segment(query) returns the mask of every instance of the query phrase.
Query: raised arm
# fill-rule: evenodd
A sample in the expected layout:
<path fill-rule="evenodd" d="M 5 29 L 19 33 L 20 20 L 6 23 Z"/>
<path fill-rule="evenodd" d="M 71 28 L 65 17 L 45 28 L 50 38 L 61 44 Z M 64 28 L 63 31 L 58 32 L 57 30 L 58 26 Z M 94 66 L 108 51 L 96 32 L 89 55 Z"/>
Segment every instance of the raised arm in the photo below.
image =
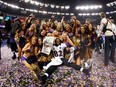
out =
<path fill-rule="evenodd" d="M 30 43 L 28 43 L 23 47 L 22 52 L 26 52 L 27 50 L 30 45 Z"/>

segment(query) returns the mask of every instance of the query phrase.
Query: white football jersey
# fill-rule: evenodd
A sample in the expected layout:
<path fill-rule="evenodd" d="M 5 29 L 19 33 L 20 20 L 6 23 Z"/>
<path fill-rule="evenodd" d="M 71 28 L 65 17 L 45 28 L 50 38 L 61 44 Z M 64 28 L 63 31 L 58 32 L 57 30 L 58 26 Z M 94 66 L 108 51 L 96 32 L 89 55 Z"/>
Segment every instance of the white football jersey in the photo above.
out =
<path fill-rule="evenodd" d="M 54 45 L 52 49 L 53 50 L 53 54 L 54 58 L 64 58 L 64 52 L 63 52 L 65 47 L 67 47 L 65 43 L 61 43 L 61 45 L 57 46 Z"/>

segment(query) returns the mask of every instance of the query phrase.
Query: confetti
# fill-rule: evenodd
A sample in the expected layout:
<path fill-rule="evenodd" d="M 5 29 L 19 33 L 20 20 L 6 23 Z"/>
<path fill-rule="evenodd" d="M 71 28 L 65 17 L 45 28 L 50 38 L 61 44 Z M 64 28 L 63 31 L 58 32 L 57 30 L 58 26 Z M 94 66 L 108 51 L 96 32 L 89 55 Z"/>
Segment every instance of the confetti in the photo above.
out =
<path fill-rule="evenodd" d="M 73 69 L 73 68 L 65 66 L 60 66 L 50 77 L 46 82 L 47 86 L 45 87 L 116 87 L 116 66 L 110 62 L 108 67 L 104 67 L 103 64 L 103 54 L 104 53 L 98 54 L 95 52 L 93 52 L 93 65 L 91 73 L 89 78 L 87 80 L 85 74 L 79 71 Z M 39 81 L 37 81 L 31 73 L 29 69 L 26 68 L 20 61 L 16 60 L 12 60 L 12 54 L 10 50 L 7 46 L 3 46 L 1 49 L 2 53 L 2 60 L 0 60 L 0 87 L 41 87 L 41 85 Z"/>

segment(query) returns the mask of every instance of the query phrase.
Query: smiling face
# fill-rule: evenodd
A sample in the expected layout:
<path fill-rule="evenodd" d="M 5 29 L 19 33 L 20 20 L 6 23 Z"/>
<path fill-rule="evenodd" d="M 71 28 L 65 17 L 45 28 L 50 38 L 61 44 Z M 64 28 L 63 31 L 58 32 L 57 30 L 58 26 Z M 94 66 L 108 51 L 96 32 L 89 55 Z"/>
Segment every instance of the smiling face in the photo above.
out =
<path fill-rule="evenodd" d="M 65 32 L 62 36 L 63 40 L 66 40 L 67 38 L 67 34 Z"/>
<path fill-rule="evenodd" d="M 42 45 L 42 39 L 40 37 L 38 40 L 38 45 Z"/>
<path fill-rule="evenodd" d="M 42 30 L 41 33 L 42 36 L 45 36 L 46 35 L 46 31 L 44 30 Z"/>
<path fill-rule="evenodd" d="M 82 25 L 81 29 L 81 33 L 84 34 L 85 33 L 85 29 Z"/>
<path fill-rule="evenodd" d="M 66 29 L 66 31 L 70 32 L 71 31 L 71 27 L 69 26 L 67 26 Z"/>
<path fill-rule="evenodd" d="M 61 40 L 58 38 L 56 38 L 55 43 L 56 47 L 57 46 L 61 44 Z"/>
<path fill-rule="evenodd" d="M 37 37 L 33 36 L 31 40 L 32 45 L 35 45 L 37 42 Z"/>

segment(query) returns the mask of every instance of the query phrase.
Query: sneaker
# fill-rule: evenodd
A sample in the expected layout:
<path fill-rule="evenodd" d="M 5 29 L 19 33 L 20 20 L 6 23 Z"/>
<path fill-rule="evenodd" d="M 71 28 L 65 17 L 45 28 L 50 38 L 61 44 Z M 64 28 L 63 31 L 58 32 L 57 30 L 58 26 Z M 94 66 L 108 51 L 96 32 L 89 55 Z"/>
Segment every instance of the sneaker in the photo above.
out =
<path fill-rule="evenodd" d="M 90 69 L 91 72 L 92 64 L 92 59 L 89 59 L 87 62 L 88 66 L 85 68 Z"/>
<path fill-rule="evenodd" d="M 16 59 L 16 54 L 14 53 L 12 57 L 13 60 Z"/>
<path fill-rule="evenodd" d="M 43 66 L 43 71 L 45 72 L 47 70 L 46 66 Z"/>
<path fill-rule="evenodd" d="M 39 74 L 37 75 L 39 80 L 40 80 L 42 85 L 44 85 L 46 82 L 47 76 L 46 75 L 40 76 Z"/>
<path fill-rule="evenodd" d="M 90 76 L 90 70 L 88 69 L 83 69 L 83 72 L 88 76 Z"/>

